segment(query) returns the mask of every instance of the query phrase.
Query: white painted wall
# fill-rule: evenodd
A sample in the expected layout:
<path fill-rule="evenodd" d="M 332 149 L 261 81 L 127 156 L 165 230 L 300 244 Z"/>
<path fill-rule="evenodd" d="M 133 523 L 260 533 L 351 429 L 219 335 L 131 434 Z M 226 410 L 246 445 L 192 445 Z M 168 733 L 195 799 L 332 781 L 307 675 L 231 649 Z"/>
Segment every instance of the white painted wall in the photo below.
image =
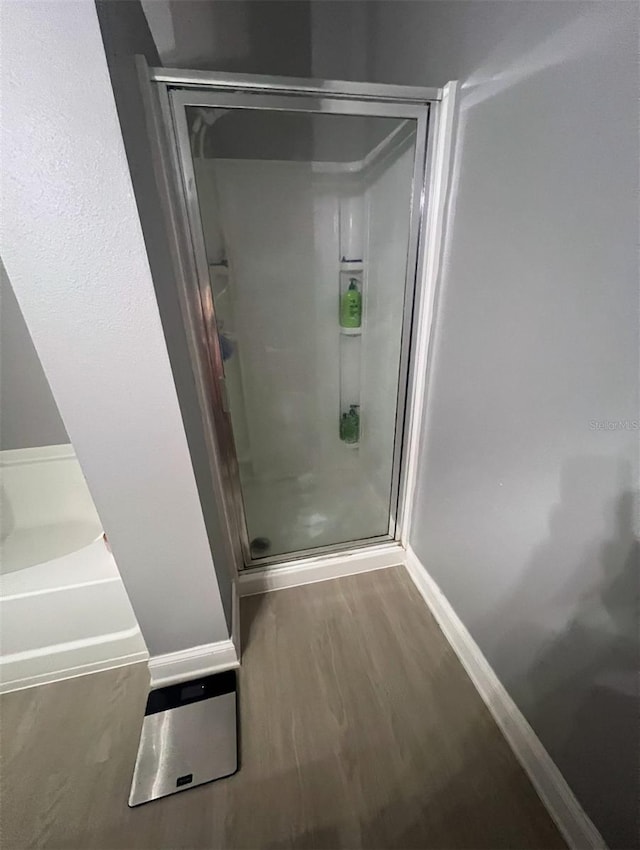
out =
<path fill-rule="evenodd" d="M 461 108 L 446 252 L 411 543 L 456 610 L 611 847 L 638 847 L 637 539 L 638 421 L 638 4 L 617 2 L 396 2 L 371 4 L 370 39 L 373 78 L 392 83 L 439 85 L 451 79 L 461 80 Z M 630 424 L 601 430 L 596 423 L 608 420 Z"/>
<path fill-rule="evenodd" d="M 2 254 L 26 320 L 65 421 L 151 654 L 156 655 L 227 638 L 228 634 L 139 223 L 94 3 L 85 0 L 75 3 L 19 2 L 5 5 L 3 24 L 3 171 Z"/>
<path fill-rule="evenodd" d="M 3 265 L 0 259 L 0 449 L 5 450 L 68 443 L 68 437 L 49 386 Z"/>

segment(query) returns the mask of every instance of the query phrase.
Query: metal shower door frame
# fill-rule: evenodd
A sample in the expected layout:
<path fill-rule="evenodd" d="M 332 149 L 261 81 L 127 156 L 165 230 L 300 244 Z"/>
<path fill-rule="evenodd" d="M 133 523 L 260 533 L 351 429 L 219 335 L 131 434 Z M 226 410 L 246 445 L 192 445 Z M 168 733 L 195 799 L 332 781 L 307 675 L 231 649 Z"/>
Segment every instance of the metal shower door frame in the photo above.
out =
<path fill-rule="evenodd" d="M 405 504 L 401 498 L 402 464 L 407 416 L 407 393 L 416 283 L 419 270 L 419 246 L 425 211 L 430 104 L 441 99 L 441 90 L 401 86 L 239 75 L 232 77 L 217 73 L 151 69 L 151 79 L 156 83 L 167 134 L 174 147 L 174 160 L 179 170 L 178 190 L 181 194 L 195 270 L 194 286 L 197 290 L 199 330 L 208 352 L 209 396 L 222 461 L 225 467 L 222 477 L 228 486 L 228 493 L 222 493 L 223 501 L 232 503 L 228 512 L 241 546 L 244 568 L 260 567 L 399 540 Z M 216 318 L 186 115 L 187 106 L 194 106 L 402 118 L 416 120 L 416 138 L 410 209 L 410 225 L 403 304 L 402 338 L 397 388 L 389 525 L 387 534 L 257 559 L 252 559 L 231 419 L 227 408 L 222 355 L 216 325 Z"/>

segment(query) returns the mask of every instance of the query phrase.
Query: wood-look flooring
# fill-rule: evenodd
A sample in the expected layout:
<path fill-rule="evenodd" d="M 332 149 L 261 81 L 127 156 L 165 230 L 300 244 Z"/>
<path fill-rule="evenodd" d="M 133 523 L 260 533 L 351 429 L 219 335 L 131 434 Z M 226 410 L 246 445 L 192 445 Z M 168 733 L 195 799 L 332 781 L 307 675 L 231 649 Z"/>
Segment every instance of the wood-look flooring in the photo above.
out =
<path fill-rule="evenodd" d="M 242 622 L 245 647 L 240 681 L 241 769 L 235 776 L 130 810 L 127 801 L 148 683 L 146 665 L 135 665 L 2 696 L 2 850 L 38 848 L 73 850 L 176 850 L 180 848 L 258 848 L 262 850 L 340 848 L 539 848 L 562 848 L 566 845 L 403 568 L 397 567 L 242 599 Z"/>

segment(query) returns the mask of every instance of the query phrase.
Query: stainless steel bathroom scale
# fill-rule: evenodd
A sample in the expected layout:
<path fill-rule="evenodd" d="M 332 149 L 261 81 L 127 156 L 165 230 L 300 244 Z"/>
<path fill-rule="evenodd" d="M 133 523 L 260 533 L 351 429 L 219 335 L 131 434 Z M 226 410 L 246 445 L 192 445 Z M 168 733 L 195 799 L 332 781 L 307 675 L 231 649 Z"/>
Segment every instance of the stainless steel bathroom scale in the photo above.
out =
<path fill-rule="evenodd" d="M 128 805 L 134 806 L 234 774 L 238 767 L 237 740 L 237 691 L 235 670 L 150 691 L 148 697 Z"/>

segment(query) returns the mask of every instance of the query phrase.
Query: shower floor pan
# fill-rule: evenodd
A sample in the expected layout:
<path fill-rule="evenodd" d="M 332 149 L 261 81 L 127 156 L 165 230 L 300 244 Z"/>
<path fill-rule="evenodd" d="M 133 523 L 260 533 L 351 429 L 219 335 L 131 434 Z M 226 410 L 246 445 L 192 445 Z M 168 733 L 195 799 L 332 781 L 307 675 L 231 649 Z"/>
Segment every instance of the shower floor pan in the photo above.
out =
<path fill-rule="evenodd" d="M 330 471 L 322 475 L 309 474 L 272 481 L 249 480 L 244 482 L 243 491 L 249 539 L 266 538 L 269 544 L 260 554 L 255 550 L 253 556 L 257 563 L 260 556 L 295 555 L 296 552 L 384 536 L 388 533 L 389 523 L 388 499 L 377 495 L 370 482 L 364 475 L 340 469 Z"/>

